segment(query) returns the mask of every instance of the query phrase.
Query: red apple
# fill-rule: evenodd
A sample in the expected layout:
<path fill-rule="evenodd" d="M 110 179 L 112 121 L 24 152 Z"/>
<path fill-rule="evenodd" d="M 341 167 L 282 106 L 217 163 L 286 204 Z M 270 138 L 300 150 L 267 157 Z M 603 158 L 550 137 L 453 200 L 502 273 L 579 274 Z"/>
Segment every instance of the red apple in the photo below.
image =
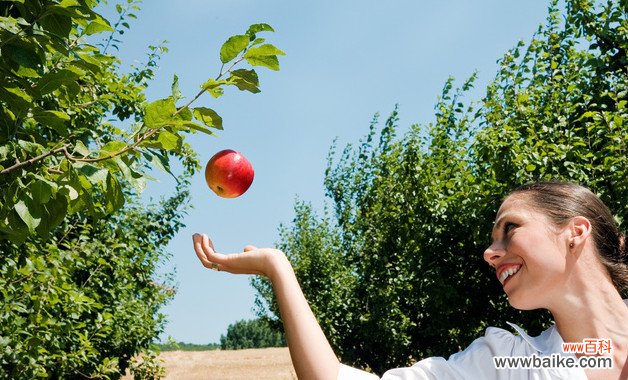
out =
<path fill-rule="evenodd" d="M 218 196 L 226 198 L 234 198 L 239 196 L 246 192 L 252 183 L 254 176 L 254 171 L 250 162 L 240 153 L 230 149 L 226 149 L 217 153 L 208 161 L 205 171 L 205 178 L 208 185 Z"/>

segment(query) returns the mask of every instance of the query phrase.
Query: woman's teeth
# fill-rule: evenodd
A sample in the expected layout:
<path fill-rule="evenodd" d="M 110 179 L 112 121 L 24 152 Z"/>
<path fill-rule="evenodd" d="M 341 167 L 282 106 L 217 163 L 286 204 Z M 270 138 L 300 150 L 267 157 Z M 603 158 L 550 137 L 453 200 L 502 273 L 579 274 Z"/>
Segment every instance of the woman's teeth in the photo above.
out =
<path fill-rule="evenodd" d="M 506 279 L 510 276 L 516 273 L 520 270 L 521 267 L 519 265 L 518 267 L 514 267 L 509 269 L 502 272 L 499 278 L 500 283 L 503 285 Z"/>

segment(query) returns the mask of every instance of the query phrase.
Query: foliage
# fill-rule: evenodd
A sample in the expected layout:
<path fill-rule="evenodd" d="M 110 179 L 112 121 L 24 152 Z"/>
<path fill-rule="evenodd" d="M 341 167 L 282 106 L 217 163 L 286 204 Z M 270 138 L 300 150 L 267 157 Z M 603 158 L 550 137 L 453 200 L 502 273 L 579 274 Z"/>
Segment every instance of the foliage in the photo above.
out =
<path fill-rule="evenodd" d="M 188 196 L 186 189 L 181 191 L 158 207 L 137 206 L 130 202 L 116 214 L 95 221 L 86 216 L 77 215 L 66 219 L 49 240 L 34 236 L 19 246 L 5 240 L 0 242 L 4 256 L 0 269 L 0 284 L 2 291 L 0 321 L 0 377 L 13 379 L 47 377 L 66 378 L 101 375 L 113 376 L 128 366 L 131 356 L 149 346 L 153 339 L 163 330 L 164 318 L 158 312 L 162 305 L 175 294 L 170 284 L 172 279 L 165 278 L 159 281 L 155 276 L 158 265 L 168 258 L 165 248 L 171 238 L 182 225 L 182 209 Z"/>
<path fill-rule="evenodd" d="M 175 74 L 170 96 L 149 102 L 144 95 L 162 53 L 168 51 L 164 45 L 150 46 L 146 63 L 124 74 L 121 61 L 109 51 L 119 49 L 122 36 L 139 9 L 140 0 L 130 0 L 116 5 L 118 20 L 113 25 L 96 11 L 97 4 L 108 5 L 105 0 L 13 0 L 0 2 L 0 180 L 0 293 L 0 378 L 21 379 L 44 378 L 118 378 L 131 364 L 136 376 L 160 377 L 159 362 L 149 348 L 164 326 L 164 317 L 158 311 L 174 294 L 171 275 L 157 276 L 157 267 L 170 257 L 165 247 L 181 226 L 187 203 L 190 176 L 200 167 L 195 154 L 185 139 L 191 133 L 200 132 L 212 135 L 223 128 L 221 116 L 209 107 L 192 105 L 205 93 L 219 98 L 227 85 L 256 94 L 260 89 L 255 66 L 279 70 L 278 56 L 284 53 L 256 35 L 274 30 L 268 24 L 254 24 L 244 34 L 227 39 L 219 54 L 221 72 L 203 83 L 198 93 L 184 104 Z M 169 173 L 178 181 L 171 197 L 156 205 L 141 206 L 139 195 L 155 167 Z M 182 174 L 170 169 L 174 161 L 182 162 Z M 144 359 L 131 361 L 142 352 Z"/>
<path fill-rule="evenodd" d="M 161 352 L 168 351 L 203 351 L 220 349 L 220 343 L 199 344 L 195 344 L 182 342 L 176 342 L 171 336 L 166 343 L 154 344 L 153 346 L 156 350 Z"/>
<path fill-rule="evenodd" d="M 240 320 L 228 326 L 226 335 L 221 335 L 220 341 L 221 349 L 226 350 L 253 348 L 280 347 L 287 345 L 283 334 L 272 329 L 264 319 L 257 319 L 255 320 Z"/>
<path fill-rule="evenodd" d="M 163 359 L 160 359 L 155 351 L 150 350 L 138 358 L 134 358 L 131 363 L 130 368 L 131 372 L 136 380 L 150 380 L 161 379 L 165 377 L 166 373 L 165 367 L 163 365 Z"/>
<path fill-rule="evenodd" d="M 324 182 L 334 210 L 318 217 L 307 204 L 297 201 L 293 225 L 281 227 L 281 247 L 291 260 L 304 291 L 329 339 L 343 361 L 382 372 L 389 368 L 407 365 L 421 358 L 434 355 L 448 355 L 465 347 L 489 325 L 505 327 L 505 321 L 514 321 L 526 327 L 534 335 L 550 320 L 546 311 L 520 312 L 508 306 L 502 291 L 481 255 L 488 245 L 494 217 L 503 196 L 516 185 L 539 179 L 559 179 L 580 182 L 595 190 L 611 208 L 624 230 L 628 210 L 627 161 L 627 80 L 628 14 L 625 2 L 596 3 L 586 0 L 569 0 L 562 11 L 557 2 L 551 2 L 546 25 L 540 27 L 528 44 L 520 42 L 500 60 L 500 69 L 481 102 L 468 102 L 463 99 L 474 84 L 475 75 L 455 89 L 453 78 L 447 81 L 435 109 L 435 122 L 425 126 L 414 125 L 399 138 L 396 109 L 380 128 L 377 115 L 366 136 L 357 147 L 348 145 L 339 157 L 332 148 Z M 259 278 L 252 283 L 258 289 L 259 315 L 278 316 L 275 302 L 267 281 Z"/>
<path fill-rule="evenodd" d="M 234 86 L 241 90 L 255 93 L 260 91 L 257 73 L 253 68 L 235 68 L 241 61 L 275 70 L 280 69 L 277 56 L 285 53 L 256 35 L 274 30 L 268 24 L 254 24 L 244 34 L 231 37 L 223 44 L 219 56 L 222 65 L 219 75 L 205 81 L 196 95 L 184 104 L 178 105 L 183 98 L 175 75 L 170 96 L 147 103 L 144 94 L 145 86 L 154 74 L 153 70 L 162 47 L 152 47 L 146 67 L 127 74 L 121 72 L 119 59 L 107 52 L 109 46 L 117 47 L 118 39 L 109 37 L 100 49 L 88 43 L 96 34 L 108 32 L 113 36 L 117 31 L 93 9 L 98 1 L 15 0 L 0 3 L 0 159 L 0 185 L 4 190 L 0 197 L 0 235 L 20 244 L 32 233 L 45 238 L 68 215 L 83 211 L 95 218 L 111 213 L 124 204 L 123 181 L 139 193 L 145 186 L 147 169 L 158 168 L 170 173 L 170 158 L 181 159 L 188 174 L 199 168 L 192 149 L 185 141 L 185 134 L 199 132 L 214 135 L 213 130 L 222 129 L 222 119 L 215 110 L 202 106 L 191 108 L 192 104 L 206 92 L 216 98 L 222 95 L 226 86 Z M 121 20 L 135 17 L 136 6 L 117 6 Z M 128 27 L 128 21 L 118 21 L 118 27 Z"/>
<path fill-rule="evenodd" d="M 349 271 L 349 267 L 345 261 L 346 256 L 336 254 L 341 250 L 339 238 L 330 231 L 331 227 L 327 218 L 320 220 L 310 205 L 299 200 L 295 206 L 295 210 L 297 215 L 291 228 L 281 225 L 280 234 L 281 239 L 278 248 L 288 255 L 302 286 L 307 292 L 309 302 L 320 323 L 325 326 L 329 338 L 334 346 L 344 346 L 350 344 L 360 344 L 353 339 L 350 331 L 350 323 L 354 312 L 351 308 L 348 299 L 353 296 L 352 290 L 355 285 L 355 279 Z M 264 302 L 273 300 L 273 287 L 269 281 L 261 277 L 253 277 L 251 281 L 258 294 L 256 300 L 258 310 L 263 310 L 268 307 L 274 316 L 279 316 L 279 311 L 277 304 L 273 302 Z M 278 331 L 282 330 L 281 321 L 277 318 L 270 319 L 265 316 L 271 327 Z"/>

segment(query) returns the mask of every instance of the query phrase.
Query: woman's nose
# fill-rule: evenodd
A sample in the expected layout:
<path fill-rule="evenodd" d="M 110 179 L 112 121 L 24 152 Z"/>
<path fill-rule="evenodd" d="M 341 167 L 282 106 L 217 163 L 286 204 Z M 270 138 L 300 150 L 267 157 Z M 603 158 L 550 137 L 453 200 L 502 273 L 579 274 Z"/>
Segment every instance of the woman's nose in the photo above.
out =
<path fill-rule="evenodd" d="M 484 252 L 483 257 L 486 262 L 490 265 L 494 267 L 496 267 L 496 263 L 503 255 L 504 257 L 504 252 L 503 248 L 499 245 L 495 243 L 492 243 Z"/>

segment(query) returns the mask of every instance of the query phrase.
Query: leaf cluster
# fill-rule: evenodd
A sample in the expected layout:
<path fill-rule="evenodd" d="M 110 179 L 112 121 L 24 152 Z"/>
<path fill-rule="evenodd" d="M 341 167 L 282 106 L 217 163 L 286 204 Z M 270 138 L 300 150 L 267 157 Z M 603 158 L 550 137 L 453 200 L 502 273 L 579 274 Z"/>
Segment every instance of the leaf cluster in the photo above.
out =
<path fill-rule="evenodd" d="M 113 26 L 93 9 L 99 1 L 62 0 L 31 0 L 0 2 L 0 155 L 0 236 L 19 244 L 32 234 L 45 237 L 69 215 L 83 210 L 95 218 L 109 214 L 122 207 L 127 192 L 140 193 L 152 177 L 147 172 L 156 168 L 177 177 L 171 170 L 172 161 L 180 161 L 188 175 L 201 168 L 195 153 L 186 141 L 187 134 L 199 132 L 214 135 L 214 130 L 223 130 L 223 120 L 216 111 L 204 106 L 190 107 L 203 93 L 208 92 L 214 97 L 221 96 L 226 85 L 254 93 L 259 92 L 259 80 L 254 68 L 234 68 L 243 60 L 251 65 L 279 69 L 277 56 L 285 53 L 255 35 L 273 30 L 268 24 L 253 24 L 246 33 L 247 44 L 240 39 L 229 38 L 221 48 L 220 59 L 223 66 L 219 75 L 206 81 L 198 94 L 185 104 L 178 104 L 183 98 L 175 74 L 170 97 L 150 102 L 145 98 L 145 91 L 161 54 L 167 51 L 166 45 L 150 46 L 147 63 L 129 73 L 122 72 L 120 60 L 106 51 L 110 46 L 118 48 L 120 35 L 129 28 L 128 21 L 136 17 L 139 1 L 128 0 L 115 6 L 120 19 Z M 89 43 L 106 32 L 110 36 L 97 45 Z"/>
<path fill-rule="evenodd" d="M 165 249 L 169 241 L 182 226 L 182 218 L 188 195 L 186 189 L 181 189 L 171 198 L 153 206 L 142 206 L 130 202 L 114 214 L 95 220 L 84 214 L 77 214 L 64 220 L 47 241 L 34 235 L 18 246 L 6 240 L 0 241 L 3 258 L 0 268 L 0 284 L 2 291 L 0 302 L 0 379 L 62 378 L 96 377 L 101 378 L 119 378 L 129 366 L 133 357 L 142 352 L 148 352 L 154 339 L 164 330 L 165 318 L 158 310 L 175 295 L 173 280 L 168 274 L 164 277 L 157 275 L 158 268 L 170 255 Z"/>

